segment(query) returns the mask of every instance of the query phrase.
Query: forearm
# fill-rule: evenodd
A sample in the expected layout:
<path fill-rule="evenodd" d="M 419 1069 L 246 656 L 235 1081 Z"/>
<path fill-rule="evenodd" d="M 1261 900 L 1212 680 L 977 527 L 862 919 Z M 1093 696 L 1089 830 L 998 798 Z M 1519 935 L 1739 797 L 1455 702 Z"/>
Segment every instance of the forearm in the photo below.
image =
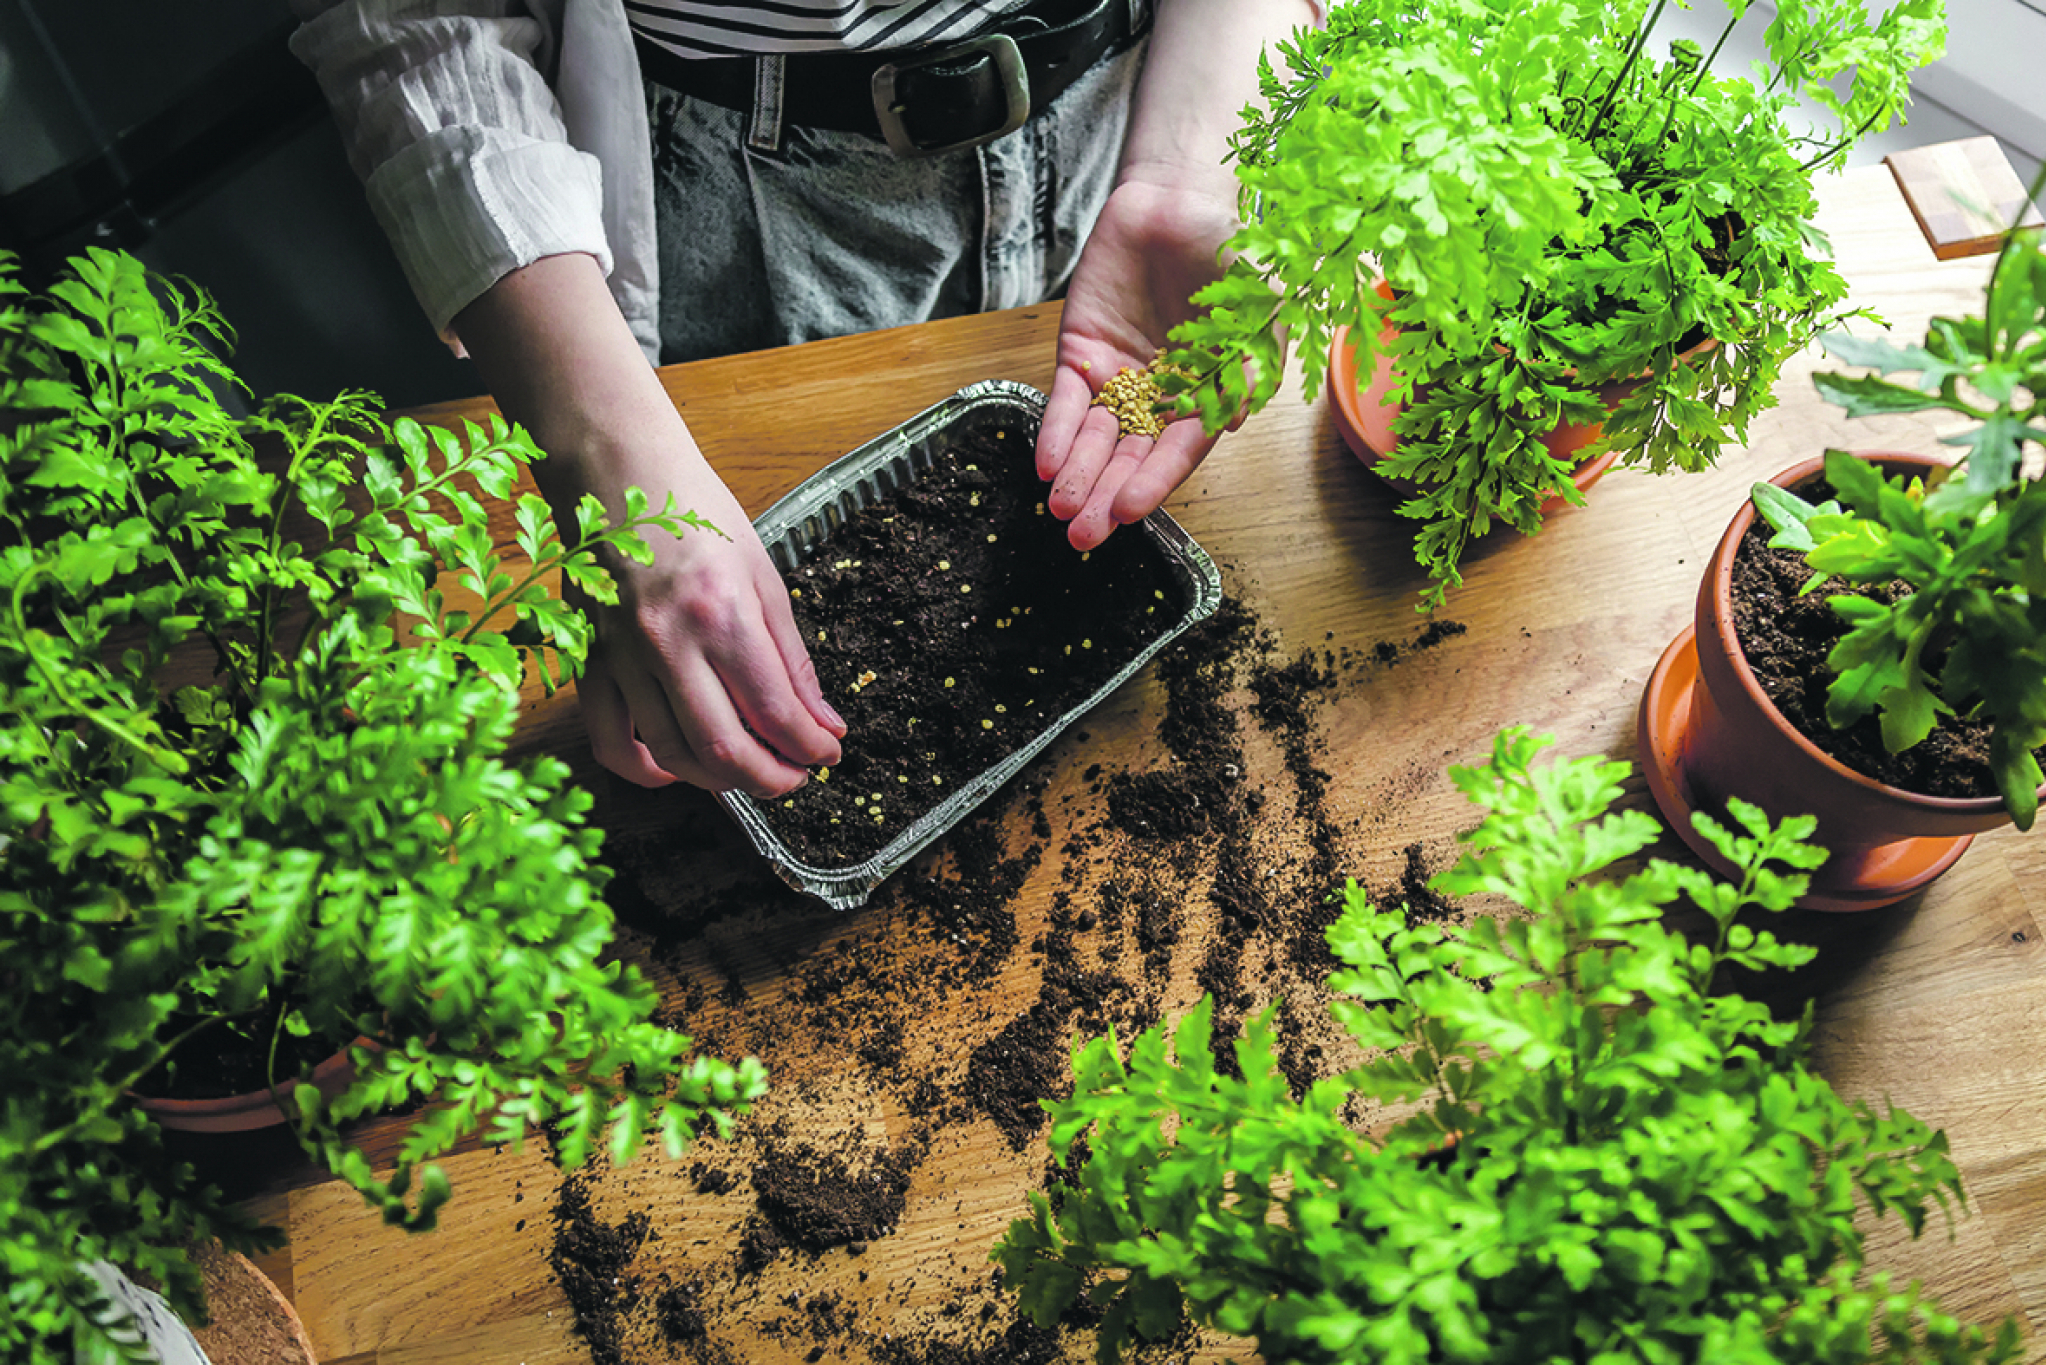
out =
<path fill-rule="evenodd" d="M 594 257 L 576 253 L 545 257 L 505 276 L 456 316 L 455 323 L 493 396 L 507 416 L 525 426 L 549 458 L 534 467 L 535 478 L 560 517 L 568 514 L 584 492 L 596 493 L 615 516 L 621 514 L 624 487 L 672 488 L 678 476 L 708 470 L 695 443 L 623 319 Z"/>
<path fill-rule="evenodd" d="M 1234 197 L 1235 176 L 1225 161 L 1229 139 L 1243 107 L 1258 98 L 1257 56 L 1300 26 L 1320 22 L 1324 10 L 1318 0 L 1157 0 L 1157 14 L 1142 77 L 1135 93 L 1122 161 L 1121 179 L 1139 178 Z"/>

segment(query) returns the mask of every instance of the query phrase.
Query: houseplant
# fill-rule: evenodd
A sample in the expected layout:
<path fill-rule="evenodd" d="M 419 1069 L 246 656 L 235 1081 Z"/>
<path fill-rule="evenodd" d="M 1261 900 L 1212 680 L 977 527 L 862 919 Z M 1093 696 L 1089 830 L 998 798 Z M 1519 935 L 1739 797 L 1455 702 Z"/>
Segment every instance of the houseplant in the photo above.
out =
<path fill-rule="evenodd" d="M 1432 578 L 1421 605 L 1434 607 L 1457 582 L 1462 549 L 1496 521 L 1533 533 L 1547 495 L 1582 500 L 1569 483 L 1574 462 L 1606 452 L 1655 471 L 1703 468 L 1768 405 L 1781 362 L 1834 320 L 1846 288 L 1811 225 L 1814 175 L 1839 167 L 1853 143 L 1901 114 L 1910 71 L 1944 50 L 1941 0 L 1903 0 L 1871 24 L 1860 7 L 1785 0 L 1766 34 L 1768 57 L 1753 79 L 1714 70 L 1718 54 L 1681 41 L 1659 58 L 1648 45 L 1665 0 L 1595 7 L 1568 0 L 1352 0 L 1331 7 L 1325 28 L 1300 30 L 1262 70 L 1263 105 L 1248 108 L 1232 141 L 1245 218 L 1224 276 L 1196 297 L 1208 311 L 1177 331 L 1161 383 L 1212 432 L 1277 392 L 1288 346 L 1298 348 L 1310 397 L 1323 385 L 1332 333 L 1347 326 L 1367 375 L 1384 352 L 1396 359 L 1397 451 L 1376 468 L 1424 488 L 1399 510 L 1423 523 L 1415 553 Z M 1560 457 L 1542 439 L 1560 424 L 1603 424 L 1599 443 Z M 1830 132 L 1792 131 L 1800 96 L 1834 116 Z M 1728 5 L 1728 32 L 1747 7 Z"/>
<path fill-rule="evenodd" d="M 1944 1137 L 1904 1114 L 1842 1099 L 1804 1061 L 1812 1014 L 1790 1023 L 1713 983 L 1719 968 L 1792 968 L 1815 953 L 1738 920 L 1746 910 L 1782 910 L 1823 853 L 1805 842 L 1808 820 L 1771 825 L 1752 808 L 1736 806 L 1737 828 L 1701 822 L 1741 874 L 1732 884 L 1662 860 L 1624 864 L 1659 835 L 1652 816 L 1611 809 L 1627 765 L 1588 758 L 1535 767 L 1540 741 L 1510 729 L 1485 765 L 1451 770 L 1458 787 L 1487 813 L 1458 864 L 1434 883 L 1451 894 L 1500 893 L 1529 913 L 1452 926 L 1374 907 L 1352 882 L 1328 941 L 1339 959 L 1332 1013 L 1369 1052 L 1365 1062 L 1294 1097 L 1275 1065 L 1270 1013 L 1244 1031 L 1232 1069 L 1216 1063 L 1205 1002 L 1169 1036 L 1163 1024 L 1138 1035 L 1125 1060 L 1112 1033 L 1076 1052 L 1074 1096 L 1052 1106 L 1055 1150 L 1087 1140 L 1076 1178 L 1011 1226 L 995 1254 L 1028 1311 L 1046 1323 L 1083 1292 L 1100 1308 L 1103 1361 L 1134 1336 L 1155 1336 L 1189 1313 L 1197 1323 L 1249 1338 L 1273 1364 L 1367 1359 L 1382 1362 L 2005 1360 L 2018 1352 L 2015 1323 L 1989 1337 L 1878 1274 L 1864 1283 L 1858 1203 L 1921 1229 L 1927 1205 L 1961 1197 Z M 1372 1141 L 1341 1119 L 1352 1095 L 1419 1108 Z M 1704 911 L 1703 934 L 1689 942 L 1661 920 L 1680 895 Z"/>
<path fill-rule="evenodd" d="M 590 629 L 538 581 L 555 568 L 600 599 L 613 590 L 595 553 L 647 554 L 643 533 L 689 531 L 695 519 L 635 502 L 617 527 L 587 502 L 566 544 L 537 497 L 517 501 L 515 538 L 531 569 L 513 569 L 495 549 L 482 495 L 505 498 L 532 445 L 502 421 L 458 434 L 379 419 L 369 395 L 274 399 L 241 421 L 221 401 L 234 376 L 209 347 L 231 337 L 207 299 L 121 255 L 94 249 L 38 294 L 0 262 L 0 605 L 9 617 L 0 644 L 0 1060 L 0 1258 L 7 1284 L 0 1354 L 41 1363 L 108 1346 L 118 1322 L 85 1265 L 102 1260 L 157 1280 L 180 1313 L 202 1311 L 182 1244 L 211 1236 L 245 1250 L 276 1241 L 171 1156 L 132 1088 L 238 1026 L 268 1052 L 273 1087 L 296 1073 L 278 1058 L 287 1035 L 379 1041 L 354 1051 L 355 1080 L 331 1102 L 310 1085 L 290 1091 L 291 1125 L 307 1153 L 355 1186 L 391 1223 L 428 1228 L 449 1188 L 431 1159 L 472 1132 L 515 1143 L 529 1124 L 546 1124 L 563 1160 L 577 1165 L 608 1130 L 613 1156 L 629 1156 L 650 1124 L 677 1150 L 700 1119 L 720 1127 L 762 1089 L 759 1067 L 688 1058 L 689 1040 L 651 1021 L 656 992 L 607 956 L 611 925 L 588 804 L 558 760 L 506 761 L 526 667 L 553 685 L 576 670 Z M 424 1101 L 386 1177 L 344 1139 L 348 1120 L 403 1102 Z"/>
<path fill-rule="evenodd" d="M 1908 894 L 1951 866 L 1974 834 L 2008 822 L 2031 827 L 2044 782 L 2036 753 L 2046 738 L 2046 489 L 2027 448 L 2046 443 L 2046 255 L 2036 230 L 2010 235 L 1998 257 L 1979 316 L 1935 319 L 1922 347 L 1839 335 L 1826 343 L 1834 357 L 1875 369 L 1875 374 L 1817 376 L 1818 389 L 1853 415 L 1944 409 L 1970 419 L 1969 427 L 1946 440 L 1963 452 L 1957 464 L 1902 454 L 1864 460 L 1836 450 L 1756 487 L 1751 507 L 1741 508 L 1705 575 L 1695 628 L 1670 646 L 1644 698 L 1642 741 L 1665 812 L 1737 793 L 1777 813 L 1814 812 L 1841 843 L 1821 891 L 1833 908 L 1879 905 Z M 1732 561 L 1757 509 L 1776 530 L 1771 545 L 1799 554 L 1812 572 L 1801 592 L 1825 594 L 1826 654 L 1824 685 L 1823 718 L 1801 728 L 1786 716 L 1797 697 L 1762 690 L 1733 632 Z M 1910 755 L 1938 727 L 1943 742 L 1970 726 L 1983 732 L 1977 793 L 1904 781 L 1877 771 L 1885 756 Z M 1822 473 L 1833 495 L 1816 506 L 1795 489 Z M 1766 745 L 1766 757 L 1734 757 L 1734 745 Z M 1686 671 L 1696 674 L 1688 703 L 1678 697 Z"/>

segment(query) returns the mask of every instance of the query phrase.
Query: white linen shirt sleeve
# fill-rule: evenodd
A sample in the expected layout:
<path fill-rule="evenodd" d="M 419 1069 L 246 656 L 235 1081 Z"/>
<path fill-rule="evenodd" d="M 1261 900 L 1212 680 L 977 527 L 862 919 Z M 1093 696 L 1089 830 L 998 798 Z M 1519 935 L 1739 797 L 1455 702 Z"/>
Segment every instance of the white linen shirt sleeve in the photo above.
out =
<path fill-rule="evenodd" d="M 600 156 L 578 146 L 554 85 L 563 53 L 562 0 L 290 0 L 301 23 L 291 49 L 314 72 L 335 115 L 348 155 L 412 288 L 433 326 L 461 354 L 451 319 L 504 275 L 545 256 L 581 251 L 597 258 L 644 350 L 657 354 L 650 244 L 652 212 L 650 170 L 621 165 L 610 205 Z M 649 158 L 635 63 L 621 9 L 613 22 L 577 14 L 566 26 L 581 49 L 593 48 L 631 83 L 624 102 L 639 110 L 637 130 L 614 109 L 584 119 L 624 157 Z M 611 225 L 632 239 L 632 268 L 616 278 Z M 571 84 L 583 90 L 595 84 L 585 73 Z M 645 205 L 632 200 L 644 180 Z"/>

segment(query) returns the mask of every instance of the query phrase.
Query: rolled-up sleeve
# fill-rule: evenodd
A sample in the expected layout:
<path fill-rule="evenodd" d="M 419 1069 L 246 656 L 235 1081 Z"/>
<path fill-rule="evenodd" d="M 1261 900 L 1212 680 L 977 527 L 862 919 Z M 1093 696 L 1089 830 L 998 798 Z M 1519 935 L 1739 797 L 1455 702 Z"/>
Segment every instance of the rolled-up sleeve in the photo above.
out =
<path fill-rule="evenodd" d="M 459 350 L 450 320 L 504 275 L 545 256 L 582 251 L 597 258 L 608 276 L 614 266 L 603 222 L 603 173 L 598 158 L 571 145 L 548 75 L 558 37 L 542 17 L 514 0 L 291 0 L 301 24 L 291 49 L 316 75 L 336 118 L 350 159 L 415 294 L 435 329 Z"/>

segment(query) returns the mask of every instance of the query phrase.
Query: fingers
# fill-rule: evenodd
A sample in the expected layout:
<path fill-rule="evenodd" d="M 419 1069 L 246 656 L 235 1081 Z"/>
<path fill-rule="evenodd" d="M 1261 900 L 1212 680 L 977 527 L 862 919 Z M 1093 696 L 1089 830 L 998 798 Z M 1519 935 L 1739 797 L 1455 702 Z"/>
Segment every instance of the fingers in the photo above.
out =
<path fill-rule="evenodd" d="M 1069 521 L 1084 508 L 1101 475 L 1111 462 L 1119 440 L 1118 422 L 1114 414 L 1104 407 L 1088 407 L 1083 416 L 1048 500 L 1049 510 L 1059 519 Z"/>
<path fill-rule="evenodd" d="M 766 624 L 797 698 L 810 717 L 834 736 L 842 740 L 847 731 L 846 723 L 825 698 L 812 661 L 781 591 L 780 581 L 771 577 L 764 587 L 762 599 L 766 607 Z M 835 764 L 840 756 L 834 745 L 829 755 L 811 761 Z"/>
<path fill-rule="evenodd" d="M 1075 368 L 1062 365 L 1057 369 L 1040 426 L 1036 456 L 1038 476 L 1048 482 L 1057 478 L 1063 470 L 1092 403 L 1092 390 L 1085 376 Z"/>
<path fill-rule="evenodd" d="M 1117 491 L 1145 462 L 1148 454 L 1157 442 L 1148 436 L 1130 435 L 1122 437 L 1114 446 L 1111 457 L 1097 477 L 1082 506 L 1070 519 L 1067 538 L 1076 550 L 1091 550 L 1106 540 L 1115 528 L 1112 508 Z"/>
<path fill-rule="evenodd" d="M 577 693 L 594 757 L 603 767 L 645 788 L 672 785 L 679 778 L 662 768 L 635 736 L 630 710 L 604 663 L 593 655 L 577 683 Z"/>
<path fill-rule="evenodd" d="M 1112 490 L 1108 518 L 1111 524 L 1124 525 L 1136 522 L 1159 508 L 1187 479 L 1213 449 L 1217 438 L 1206 435 L 1198 418 L 1171 422 L 1138 466 Z"/>

